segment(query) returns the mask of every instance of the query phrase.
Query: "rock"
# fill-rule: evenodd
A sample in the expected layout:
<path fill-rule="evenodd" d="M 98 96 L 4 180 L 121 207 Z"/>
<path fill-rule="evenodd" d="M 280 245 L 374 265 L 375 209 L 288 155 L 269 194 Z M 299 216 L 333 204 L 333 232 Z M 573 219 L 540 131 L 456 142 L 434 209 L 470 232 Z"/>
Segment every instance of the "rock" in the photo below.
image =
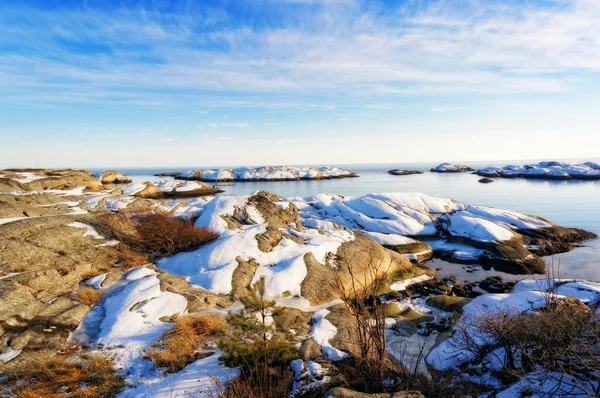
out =
<path fill-rule="evenodd" d="M 443 163 L 432 169 L 429 171 L 439 173 L 460 173 L 464 172 L 475 171 L 474 169 L 470 167 L 465 165 L 445 163 Z"/>
<path fill-rule="evenodd" d="M 412 170 L 408 170 L 394 169 L 388 171 L 388 174 L 392 175 L 396 175 L 401 176 L 410 175 L 423 174 L 423 172 L 422 171 Z"/>
<path fill-rule="evenodd" d="M 450 296 L 442 295 L 437 296 L 431 296 L 426 300 L 426 304 L 432 307 L 440 309 L 447 312 L 461 312 L 463 306 L 469 303 L 471 299 L 463 297 Z"/>
<path fill-rule="evenodd" d="M 327 392 L 326 395 L 327 397 L 336 398 L 425 398 L 420 392 L 416 391 L 408 391 L 389 393 L 377 393 L 371 394 L 367 393 L 363 393 L 341 387 L 335 387 Z"/>
<path fill-rule="evenodd" d="M 51 319 L 50 323 L 57 326 L 62 327 L 75 329 L 91 308 L 83 304 L 79 304 L 74 307 Z"/>
<path fill-rule="evenodd" d="M 325 167 L 317 168 L 313 167 L 303 168 L 284 166 L 276 167 L 261 167 L 257 168 L 245 167 L 234 169 L 223 169 L 201 170 L 189 171 L 174 178 L 185 180 L 193 180 L 209 182 L 227 182 L 250 181 L 280 181 L 303 180 L 315 180 L 345 178 L 357 177 L 356 173 L 336 167 Z"/>
<path fill-rule="evenodd" d="M 156 186 L 160 189 L 165 197 L 172 198 L 177 198 L 194 197 L 215 195 L 223 191 L 199 181 L 182 181 L 174 180 L 172 181 L 162 181 L 156 182 Z"/>
<path fill-rule="evenodd" d="M 131 177 L 126 176 L 119 172 L 115 171 L 106 171 L 101 174 L 101 175 L 100 179 L 103 185 L 104 184 L 112 184 L 131 183 L 132 181 Z"/>
<path fill-rule="evenodd" d="M 337 264 L 337 271 L 329 264 L 319 264 L 311 253 L 305 255 L 304 260 L 307 267 L 307 274 L 301 285 L 301 295 L 310 301 L 311 305 L 320 305 L 339 298 L 339 294 L 333 273 L 336 272 L 343 287 L 349 290 L 352 278 L 349 269 L 356 275 L 360 275 L 361 281 L 367 284 L 371 283 L 374 277 L 381 277 L 385 275 L 392 275 L 398 272 L 411 269 L 413 265 L 400 254 L 384 248 L 365 235 L 356 232 L 354 239 L 341 245 L 335 256 L 335 264 Z M 380 276 L 372 270 L 379 269 Z"/>
<path fill-rule="evenodd" d="M 510 290 L 514 285 L 514 283 L 504 283 L 501 277 L 497 276 L 492 276 L 487 278 L 479 283 L 478 287 L 490 293 L 504 293 Z"/>
<path fill-rule="evenodd" d="M 300 353 L 300 357 L 305 361 L 314 361 L 323 360 L 324 358 L 321 350 L 321 346 L 316 343 L 312 337 L 310 337 L 303 340 L 299 351 Z"/>
<path fill-rule="evenodd" d="M 417 240 L 413 240 L 412 242 L 399 245 L 382 245 L 385 247 L 405 256 L 408 260 L 417 264 L 422 264 L 432 259 L 433 257 L 433 251 L 431 247 L 425 243 Z"/>
<path fill-rule="evenodd" d="M 17 181 L 13 179 L 7 178 L 0 178 L 0 192 L 26 191 L 27 189 L 24 185 Z"/>
<path fill-rule="evenodd" d="M 85 187 L 90 190 L 98 191 L 103 189 L 101 182 L 93 176 L 91 172 L 83 170 L 63 169 L 59 170 L 39 169 L 6 169 L 0 171 L 0 175 L 20 183 L 23 188 L 18 190 L 32 191 L 55 190 L 66 190 L 81 186 Z M 0 183 L 0 187 L 4 184 Z"/>
<path fill-rule="evenodd" d="M 552 180 L 568 180 L 572 179 L 587 180 L 600 180 L 600 164 L 595 162 L 588 162 L 581 164 L 571 163 L 556 161 L 547 161 L 535 164 L 521 165 L 509 165 L 502 167 L 488 167 L 477 170 L 476 174 L 486 177 L 519 178 L 541 179 Z"/>
<path fill-rule="evenodd" d="M 486 184 L 489 183 L 493 183 L 494 181 L 493 179 L 486 177 L 479 179 L 478 182 Z"/>

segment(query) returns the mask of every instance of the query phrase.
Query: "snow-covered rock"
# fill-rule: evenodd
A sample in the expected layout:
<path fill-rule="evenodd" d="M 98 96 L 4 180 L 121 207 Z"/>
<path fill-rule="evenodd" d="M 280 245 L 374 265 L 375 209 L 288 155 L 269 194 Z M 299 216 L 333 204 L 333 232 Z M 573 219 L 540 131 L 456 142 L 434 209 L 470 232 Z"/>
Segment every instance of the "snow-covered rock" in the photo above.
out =
<path fill-rule="evenodd" d="M 212 169 L 194 170 L 182 173 L 176 177 L 177 179 L 207 181 L 209 182 L 220 181 L 275 181 L 324 179 L 357 177 L 354 173 L 350 171 L 336 167 L 322 167 L 318 168 L 312 167 L 301 168 L 297 167 L 281 166 L 273 167 L 261 167 L 257 168 L 247 167 L 232 169 Z"/>
<path fill-rule="evenodd" d="M 478 170 L 477 174 L 481 176 L 488 177 L 521 178 L 533 178 L 555 180 L 584 179 L 585 180 L 600 180 L 600 163 L 594 162 L 588 162 L 581 164 L 571 163 L 556 161 L 548 161 L 535 164 L 519 165 L 508 165 L 504 167 L 488 167 Z"/>
<path fill-rule="evenodd" d="M 430 171 L 432 172 L 443 173 L 457 173 L 473 171 L 475 170 L 469 166 L 458 164 L 442 163 L 436 167 L 431 169 Z"/>

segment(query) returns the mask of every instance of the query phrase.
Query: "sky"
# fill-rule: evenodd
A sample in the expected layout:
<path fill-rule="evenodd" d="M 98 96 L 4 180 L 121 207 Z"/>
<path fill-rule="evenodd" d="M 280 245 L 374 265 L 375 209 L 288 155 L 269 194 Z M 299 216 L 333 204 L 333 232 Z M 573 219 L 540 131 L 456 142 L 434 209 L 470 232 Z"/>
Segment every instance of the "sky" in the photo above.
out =
<path fill-rule="evenodd" d="M 0 167 L 157 167 L 440 162 L 446 161 L 588 158 L 600 158 L 600 0 L 262 0 L 146 1 L 2 0 L 0 4 Z"/>

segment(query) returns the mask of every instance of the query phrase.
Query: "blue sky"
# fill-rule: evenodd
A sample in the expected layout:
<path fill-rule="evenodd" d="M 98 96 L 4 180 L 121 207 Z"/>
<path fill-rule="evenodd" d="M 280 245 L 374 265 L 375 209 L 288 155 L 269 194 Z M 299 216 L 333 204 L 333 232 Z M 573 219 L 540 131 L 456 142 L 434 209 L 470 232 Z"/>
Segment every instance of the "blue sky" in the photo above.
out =
<path fill-rule="evenodd" d="M 549 158 L 599 158 L 600 150 L 600 0 L 404 0 L 259 0 L 203 1 L 1 1 L 0 6 L 0 166 L 73 167 L 120 167 L 289 164 L 386 163 Z"/>

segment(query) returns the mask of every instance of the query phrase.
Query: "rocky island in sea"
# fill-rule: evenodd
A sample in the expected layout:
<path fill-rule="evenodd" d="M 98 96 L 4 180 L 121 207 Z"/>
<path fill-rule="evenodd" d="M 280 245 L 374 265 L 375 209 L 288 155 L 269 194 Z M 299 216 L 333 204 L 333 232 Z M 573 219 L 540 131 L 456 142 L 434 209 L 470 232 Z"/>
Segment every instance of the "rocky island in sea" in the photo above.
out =
<path fill-rule="evenodd" d="M 533 383 L 535 374 L 515 380 L 503 380 L 497 371 L 504 365 L 486 354 L 503 347 L 477 341 L 470 347 L 483 355 L 473 355 L 459 340 L 462 329 L 475 327 L 483 309 L 508 310 L 526 313 L 553 304 L 546 291 L 582 310 L 600 304 L 600 284 L 578 280 L 561 280 L 551 287 L 542 280 L 525 280 L 513 286 L 498 279 L 465 284 L 453 278 L 440 279 L 426 264 L 433 257 L 461 263 L 475 263 L 516 274 L 538 274 L 547 271 L 541 256 L 567 251 L 596 235 L 582 230 L 559 226 L 539 217 L 417 193 L 371 194 L 353 198 L 324 194 L 307 197 L 282 197 L 266 192 L 237 196 L 202 196 L 171 202 L 169 194 L 203 193 L 207 189 L 201 182 L 177 180 L 153 183 L 132 183 L 113 186 L 115 180 L 126 181 L 125 175 L 101 179 L 84 170 L 13 169 L 0 171 L 0 326 L 0 351 L 0 372 L 8 375 L 21 365 L 49 357 L 71 344 L 71 357 L 102 355 L 114 363 L 114 376 L 122 397 L 167 396 L 179 388 L 189 395 L 215 391 L 215 379 L 225 384 L 241 373 L 228 354 L 240 343 L 236 321 L 255 292 L 272 301 L 267 329 L 273 342 L 290 342 L 285 351 L 291 375 L 290 396 L 321 392 L 334 397 L 352 396 L 345 368 L 362 355 L 351 303 L 360 294 L 371 291 L 369 310 L 382 309 L 379 327 L 388 336 L 382 354 L 428 378 L 437 370 L 458 378 L 466 367 L 481 369 L 468 378 L 483 391 L 508 395 L 517 383 Z M 190 336 L 198 343 L 176 363 L 167 361 L 174 331 L 186 322 L 209 322 L 221 325 L 210 337 Z M 3 391 L 21 386 L 9 378 Z M 188 244 L 199 230 L 203 237 L 197 244 Z M 421 397 L 417 391 L 398 396 Z M 355 290 L 359 280 L 364 290 Z"/>
<path fill-rule="evenodd" d="M 351 171 L 336 167 L 305 167 L 305 168 L 285 166 L 268 166 L 266 167 L 244 167 L 232 169 L 227 168 L 223 169 L 203 169 L 184 172 L 164 173 L 157 174 L 157 176 L 171 176 L 177 179 L 186 180 L 192 180 L 208 182 L 233 182 L 256 181 L 287 181 L 310 180 L 336 179 L 358 177 L 355 173 Z"/>
<path fill-rule="evenodd" d="M 443 163 L 434 168 L 430 169 L 431 172 L 440 173 L 457 173 L 470 172 L 475 171 L 474 169 L 468 166 L 459 164 Z"/>
<path fill-rule="evenodd" d="M 600 163 L 596 162 L 588 162 L 581 164 L 556 161 L 546 161 L 535 164 L 519 165 L 509 165 L 502 167 L 488 167 L 477 170 L 476 174 L 485 177 L 520 178 L 555 180 L 600 180 Z"/>
<path fill-rule="evenodd" d="M 393 169 L 388 171 L 388 174 L 393 175 L 403 176 L 408 175 L 412 175 L 423 174 L 423 172 L 422 171 L 414 170 L 407 170 L 397 169 Z"/>

